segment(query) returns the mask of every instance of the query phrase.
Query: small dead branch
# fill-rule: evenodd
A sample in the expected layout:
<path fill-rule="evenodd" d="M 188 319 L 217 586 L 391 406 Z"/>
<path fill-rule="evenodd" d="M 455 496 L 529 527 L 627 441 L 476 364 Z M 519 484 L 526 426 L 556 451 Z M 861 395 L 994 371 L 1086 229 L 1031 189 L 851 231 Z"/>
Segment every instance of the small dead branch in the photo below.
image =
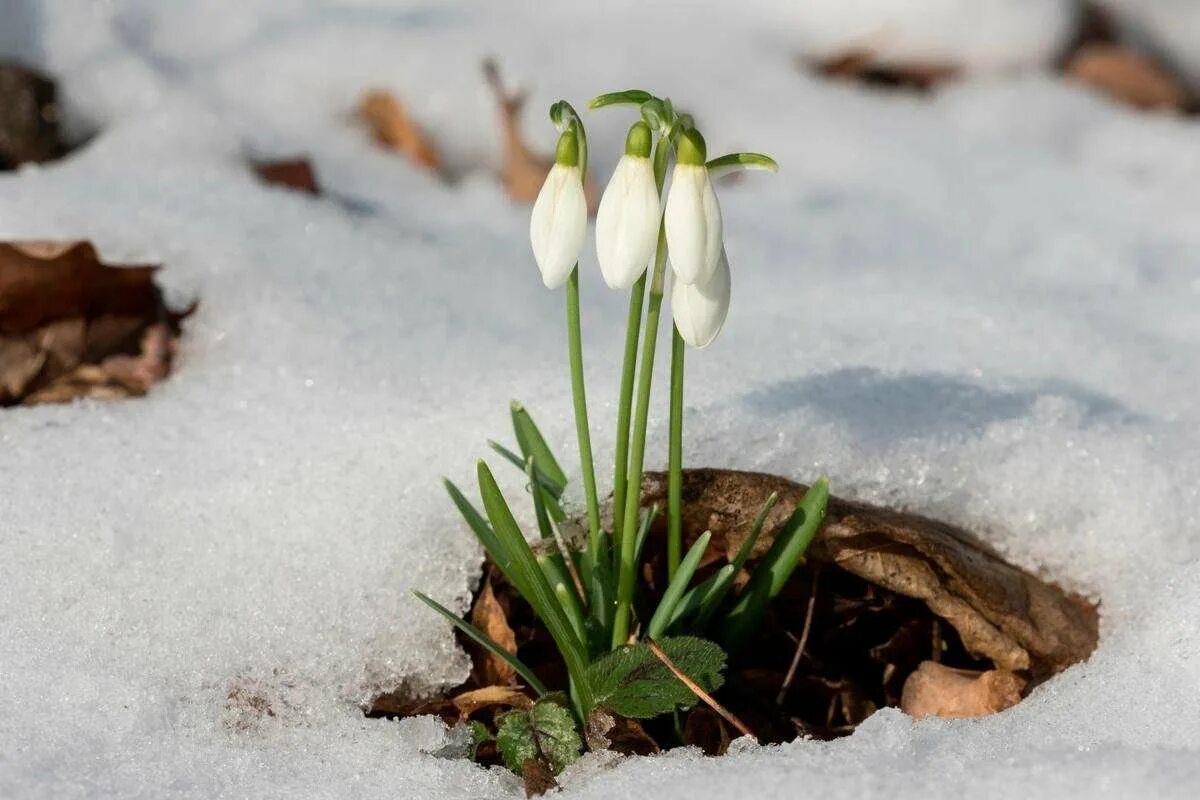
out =
<path fill-rule="evenodd" d="M 652 653 L 671 671 L 673 675 L 683 683 L 703 702 L 743 735 L 752 737 L 757 741 L 755 734 L 740 720 L 719 703 L 692 679 L 680 670 L 659 646 L 652 640 L 646 638 L 645 643 Z"/>
<path fill-rule="evenodd" d="M 819 582 L 819 568 L 814 574 L 802 632 L 787 672 L 776 699 L 776 705 L 782 705 L 793 682 L 811 630 Z"/>

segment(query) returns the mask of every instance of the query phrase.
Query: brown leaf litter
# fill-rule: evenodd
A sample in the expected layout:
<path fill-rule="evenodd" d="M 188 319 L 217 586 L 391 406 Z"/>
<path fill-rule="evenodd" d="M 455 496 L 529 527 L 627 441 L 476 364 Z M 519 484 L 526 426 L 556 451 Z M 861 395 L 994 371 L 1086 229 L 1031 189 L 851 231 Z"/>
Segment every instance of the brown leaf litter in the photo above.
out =
<path fill-rule="evenodd" d="M 1184 111 L 1191 101 L 1181 81 L 1156 60 L 1145 54 L 1121 44 L 1092 43 L 1083 46 L 1070 58 L 1064 69 L 1067 78 L 1095 89 L 1120 102 L 1145 110 Z"/>
<path fill-rule="evenodd" d="M 251 161 L 251 166 L 255 173 L 264 183 L 294 190 L 318 197 L 321 193 L 312 164 L 308 159 L 301 157 L 283 159 Z"/>
<path fill-rule="evenodd" d="M 431 140 L 415 121 L 398 98 L 388 90 L 376 89 L 367 92 L 360 101 L 358 115 L 367 125 L 376 141 L 387 148 L 402 155 L 419 168 L 438 174 L 444 172 L 442 159 Z"/>
<path fill-rule="evenodd" d="M 195 307 L 176 312 L 168 308 L 154 279 L 157 265 L 114 265 L 102 263 L 90 242 L 0 242 L 0 406 L 62 402 L 84 397 L 107 399 L 143 395 L 169 374 L 182 321 Z"/>
<path fill-rule="evenodd" d="M 61 157 L 69 149 L 60 133 L 59 121 L 60 115 L 55 84 L 50 78 L 36 71 L 17 64 L 0 62 L 0 170 L 13 169 L 27 163 L 40 163 Z"/>
<path fill-rule="evenodd" d="M 536 153 L 526 143 L 519 120 L 529 96 L 526 90 L 512 91 L 506 88 L 494 59 L 487 59 L 483 65 L 484 76 L 498 103 L 500 124 L 503 140 L 503 151 L 501 177 L 509 198 L 517 202 L 533 204 L 548 173 L 554 158 Z M 589 174 L 585 187 L 585 194 L 589 211 L 594 214 L 599 202 L 599 193 L 595 183 Z"/>
<path fill-rule="evenodd" d="M 997 713 L 1018 704 L 1027 681 L 1011 671 L 999 669 L 985 671 L 954 669 L 932 661 L 925 661 L 906 679 L 901 700 L 901 710 L 917 719 L 932 716 L 947 718 L 971 718 Z"/>

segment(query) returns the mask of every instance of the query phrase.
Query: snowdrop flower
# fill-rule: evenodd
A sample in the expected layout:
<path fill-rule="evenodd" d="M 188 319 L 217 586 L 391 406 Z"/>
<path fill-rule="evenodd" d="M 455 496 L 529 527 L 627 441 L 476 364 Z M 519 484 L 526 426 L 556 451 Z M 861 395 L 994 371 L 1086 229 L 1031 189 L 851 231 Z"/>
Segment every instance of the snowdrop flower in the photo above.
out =
<path fill-rule="evenodd" d="M 565 284 L 578 260 L 584 242 L 587 226 L 587 208 L 579 162 L 579 147 L 575 131 L 569 130 L 560 135 L 554 164 L 550 170 L 533 206 L 530 225 L 530 237 L 535 260 L 547 288 L 556 289 Z"/>
<path fill-rule="evenodd" d="M 716 269 L 707 283 L 686 284 L 677 277 L 673 283 L 671 301 L 674 323 L 684 341 L 692 347 L 701 348 L 707 347 L 719 333 L 726 319 L 730 303 L 731 283 L 730 269 L 723 246 L 720 251 Z"/>
<path fill-rule="evenodd" d="M 650 156 L 652 134 L 648 125 L 640 121 L 631 127 L 626 140 L 625 153 L 620 160 L 602 196 L 596 219 L 596 245 L 599 264 L 605 282 L 611 289 L 628 289 L 642 276 L 654 254 L 657 243 L 660 214 L 659 196 Z"/>
<path fill-rule="evenodd" d="M 706 152 L 704 140 L 696 130 L 692 129 L 681 134 L 677 147 L 677 161 L 666 203 L 664 220 L 670 259 L 678 281 L 688 285 L 709 283 L 717 269 L 722 249 L 722 220 L 720 207 L 705 164 Z"/>

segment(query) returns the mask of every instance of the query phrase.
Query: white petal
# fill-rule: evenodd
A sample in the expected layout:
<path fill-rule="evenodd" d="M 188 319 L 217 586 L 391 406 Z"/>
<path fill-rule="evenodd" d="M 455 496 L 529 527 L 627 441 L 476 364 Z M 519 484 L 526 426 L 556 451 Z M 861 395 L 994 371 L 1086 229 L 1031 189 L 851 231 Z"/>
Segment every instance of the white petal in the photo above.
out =
<path fill-rule="evenodd" d="M 555 164 L 550 170 L 534 204 L 530 222 L 530 238 L 535 259 L 546 287 L 552 289 L 562 286 L 568 278 L 579 257 L 585 239 L 587 224 L 587 207 L 579 168 Z"/>
<path fill-rule="evenodd" d="M 596 220 L 596 243 L 598 259 L 606 285 L 614 289 L 625 289 L 631 287 L 646 269 L 656 247 L 660 211 L 659 200 L 650 159 L 625 155 L 620 160 L 601 199 Z"/>
<path fill-rule="evenodd" d="M 692 347 L 703 348 L 709 345 L 720 332 L 728 313 L 731 289 L 731 277 L 727 259 L 723 247 L 719 254 L 717 267 L 708 283 L 687 285 L 677 278 L 673 283 L 671 300 L 673 318 L 683 340 Z"/>
<path fill-rule="evenodd" d="M 705 167 L 698 165 L 676 165 L 667 199 L 665 213 L 666 236 L 671 260 L 678 279 L 686 284 L 705 283 L 714 275 L 720 256 L 722 244 L 722 219 L 719 203 Z"/>

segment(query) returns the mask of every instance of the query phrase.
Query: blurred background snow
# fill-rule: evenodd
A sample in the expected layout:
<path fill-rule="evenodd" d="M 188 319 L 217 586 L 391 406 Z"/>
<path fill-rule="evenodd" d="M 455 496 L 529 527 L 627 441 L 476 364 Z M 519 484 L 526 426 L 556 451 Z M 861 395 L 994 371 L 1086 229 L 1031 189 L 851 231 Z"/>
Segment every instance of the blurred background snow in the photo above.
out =
<path fill-rule="evenodd" d="M 694 112 L 713 150 L 754 149 L 775 154 L 784 169 L 722 188 L 735 303 L 723 337 L 689 362 L 688 464 L 765 469 L 802 479 L 827 471 L 840 494 L 917 509 L 974 527 L 1015 560 L 1102 600 L 1103 635 L 1095 657 L 1046 683 L 1016 709 L 984 720 L 919 722 L 881 711 L 848 740 L 743 750 L 723 761 L 678 752 L 568 779 L 569 796 L 914 797 L 1191 797 L 1200 787 L 1200 495 L 1200 314 L 1200 124 L 1193 115 L 1138 111 L 1061 77 L 1061 62 L 1082 25 L 1079 5 L 1065 0 L 841 0 L 660 3 L 413 2 L 406 0 L 0 0 L 0 56 L 37 66 L 59 80 L 67 128 L 91 141 L 64 160 L 0 175 L 0 238 L 93 238 L 107 259 L 160 260 L 171 297 L 200 299 L 173 376 L 142 400 L 0 411 L 0 797 L 519 797 L 512 777 L 433 755 L 445 736 L 436 720 L 364 720 L 358 703 L 380 688 L 426 689 L 460 680 L 467 665 L 444 624 L 408 598 L 412 587 L 463 607 L 481 556 L 440 492 L 439 474 L 466 481 L 486 439 L 506 434 L 508 399 L 522 398 L 571 464 L 570 405 L 561 337 L 561 298 L 542 289 L 527 248 L 527 210 L 509 202 L 497 180 L 501 134 L 479 63 L 495 55 L 509 80 L 532 91 L 524 128 L 536 147 L 553 145 L 542 110 L 560 96 L 580 106 L 599 91 L 646 85 Z M 1118 41 L 1138 47 L 1193 92 L 1200 86 L 1200 4 L 1189 0 L 1106 0 Z M 603 288 L 591 253 L 584 256 L 585 335 L 599 474 L 606 475 L 625 300 Z M 456 180 L 446 185 L 374 145 L 352 114 L 367 87 L 393 90 L 441 149 Z M 864 49 L 882 66 L 953 66 L 956 77 L 925 93 L 884 91 L 820 76 L 806 65 Z M 245 159 L 300 154 L 312 160 L 326 196 L 313 198 L 257 183 Z M 605 179 L 629 119 L 612 110 L 588 116 L 594 168 Z M 661 399 L 652 416 L 651 464 L 666 453 Z"/>

